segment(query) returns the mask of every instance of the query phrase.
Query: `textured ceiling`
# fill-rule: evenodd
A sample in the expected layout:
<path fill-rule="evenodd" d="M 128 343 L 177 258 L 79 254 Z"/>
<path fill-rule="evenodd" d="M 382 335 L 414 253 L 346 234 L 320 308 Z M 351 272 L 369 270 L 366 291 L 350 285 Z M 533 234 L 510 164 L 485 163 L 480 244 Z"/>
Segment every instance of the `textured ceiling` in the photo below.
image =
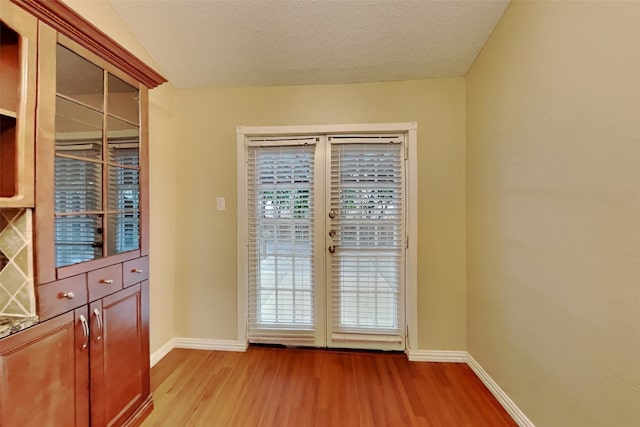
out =
<path fill-rule="evenodd" d="M 461 76 L 465 74 L 508 4 L 508 0 L 376 1 L 277 1 L 111 0 L 112 4 L 160 67 L 163 74 L 177 87 L 224 87 L 344 83 L 416 79 L 447 76 Z"/>

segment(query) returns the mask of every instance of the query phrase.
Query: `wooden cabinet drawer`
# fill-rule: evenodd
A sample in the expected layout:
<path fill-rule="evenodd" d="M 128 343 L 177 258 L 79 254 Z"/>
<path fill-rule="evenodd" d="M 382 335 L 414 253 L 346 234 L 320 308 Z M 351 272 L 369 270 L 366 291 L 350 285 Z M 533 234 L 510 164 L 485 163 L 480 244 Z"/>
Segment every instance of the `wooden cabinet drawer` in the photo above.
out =
<path fill-rule="evenodd" d="M 46 284 L 37 287 L 39 320 L 42 321 L 72 310 L 85 304 L 88 302 L 87 283 L 86 273 Z"/>
<path fill-rule="evenodd" d="M 139 258 L 123 263 L 123 278 L 124 288 L 148 279 L 149 275 L 148 270 L 148 258 L 147 256 Z"/>
<path fill-rule="evenodd" d="M 117 291 L 123 289 L 122 274 L 122 264 L 118 264 L 92 271 L 88 273 L 88 284 L 89 300 L 94 301 Z"/>

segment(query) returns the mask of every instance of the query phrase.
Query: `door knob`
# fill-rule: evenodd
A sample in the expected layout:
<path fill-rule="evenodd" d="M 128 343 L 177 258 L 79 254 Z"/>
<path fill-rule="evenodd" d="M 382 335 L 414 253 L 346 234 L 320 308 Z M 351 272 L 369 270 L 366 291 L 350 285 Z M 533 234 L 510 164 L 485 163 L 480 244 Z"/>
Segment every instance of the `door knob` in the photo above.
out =
<path fill-rule="evenodd" d="M 328 233 L 328 235 L 332 238 L 334 238 L 336 234 L 336 231 L 334 230 L 330 230 Z"/>
<path fill-rule="evenodd" d="M 333 254 L 334 253 L 335 253 L 336 248 L 334 248 L 336 247 L 332 245 L 328 247 L 329 252 Z"/>
<path fill-rule="evenodd" d="M 328 218 L 334 219 L 336 216 L 336 212 L 333 210 L 331 210 L 328 215 L 330 217 Z"/>

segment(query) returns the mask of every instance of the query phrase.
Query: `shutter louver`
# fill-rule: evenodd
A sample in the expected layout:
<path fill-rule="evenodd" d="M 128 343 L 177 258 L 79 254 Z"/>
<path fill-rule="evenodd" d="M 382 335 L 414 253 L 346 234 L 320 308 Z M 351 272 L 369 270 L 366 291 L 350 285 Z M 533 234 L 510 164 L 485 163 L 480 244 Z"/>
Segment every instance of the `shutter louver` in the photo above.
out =
<path fill-rule="evenodd" d="M 54 201 L 56 213 L 70 213 L 93 212 L 102 210 L 102 165 L 98 163 L 61 157 L 55 157 L 55 182 Z M 102 215 L 68 215 L 55 218 L 56 266 L 68 265 L 86 261 L 101 257 L 102 253 L 101 237 L 97 231 L 102 229 Z"/>
<path fill-rule="evenodd" d="M 108 214 L 108 230 L 111 237 L 107 248 L 109 255 L 130 251 L 139 248 L 140 231 L 139 170 L 139 152 L 137 140 L 130 144 L 123 143 L 110 145 L 109 153 L 112 161 L 126 167 L 119 167 L 109 166 L 108 199 L 109 210 L 119 212 Z M 133 148 L 126 147 L 131 144 Z"/>
<path fill-rule="evenodd" d="M 248 337 L 251 342 L 290 343 L 308 343 L 313 341 L 315 332 L 314 290 L 314 272 L 314 174 L 315 137 L 296 139 L 273 141 L 250 141 L 248 148 L 248 250 L 249 254 Z"/>

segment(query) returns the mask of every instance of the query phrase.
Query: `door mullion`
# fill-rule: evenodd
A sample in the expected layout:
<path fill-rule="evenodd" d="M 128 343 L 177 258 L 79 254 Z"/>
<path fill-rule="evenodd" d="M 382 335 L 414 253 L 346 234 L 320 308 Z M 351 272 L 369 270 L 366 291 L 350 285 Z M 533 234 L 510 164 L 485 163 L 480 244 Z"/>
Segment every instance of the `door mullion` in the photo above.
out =
<path fill-rule="evenodd" d="M 326 347 L 327 343 L 327 302 L 326 285 L 327 281 L 326 270 L 326 224 L 325 220 L 326 202 L 326 136 L 318 136 L 316 145 L 315 160 L 315 169 L 316 179 L 314 183 L 315 204 L 314 219 L 314 228 L 315 238 L 314 257 L 316 264 L 314 269 L 315 301 L 314 307 L 316 323 L 316 330 L 315 341 L 317 347 Z"/>

